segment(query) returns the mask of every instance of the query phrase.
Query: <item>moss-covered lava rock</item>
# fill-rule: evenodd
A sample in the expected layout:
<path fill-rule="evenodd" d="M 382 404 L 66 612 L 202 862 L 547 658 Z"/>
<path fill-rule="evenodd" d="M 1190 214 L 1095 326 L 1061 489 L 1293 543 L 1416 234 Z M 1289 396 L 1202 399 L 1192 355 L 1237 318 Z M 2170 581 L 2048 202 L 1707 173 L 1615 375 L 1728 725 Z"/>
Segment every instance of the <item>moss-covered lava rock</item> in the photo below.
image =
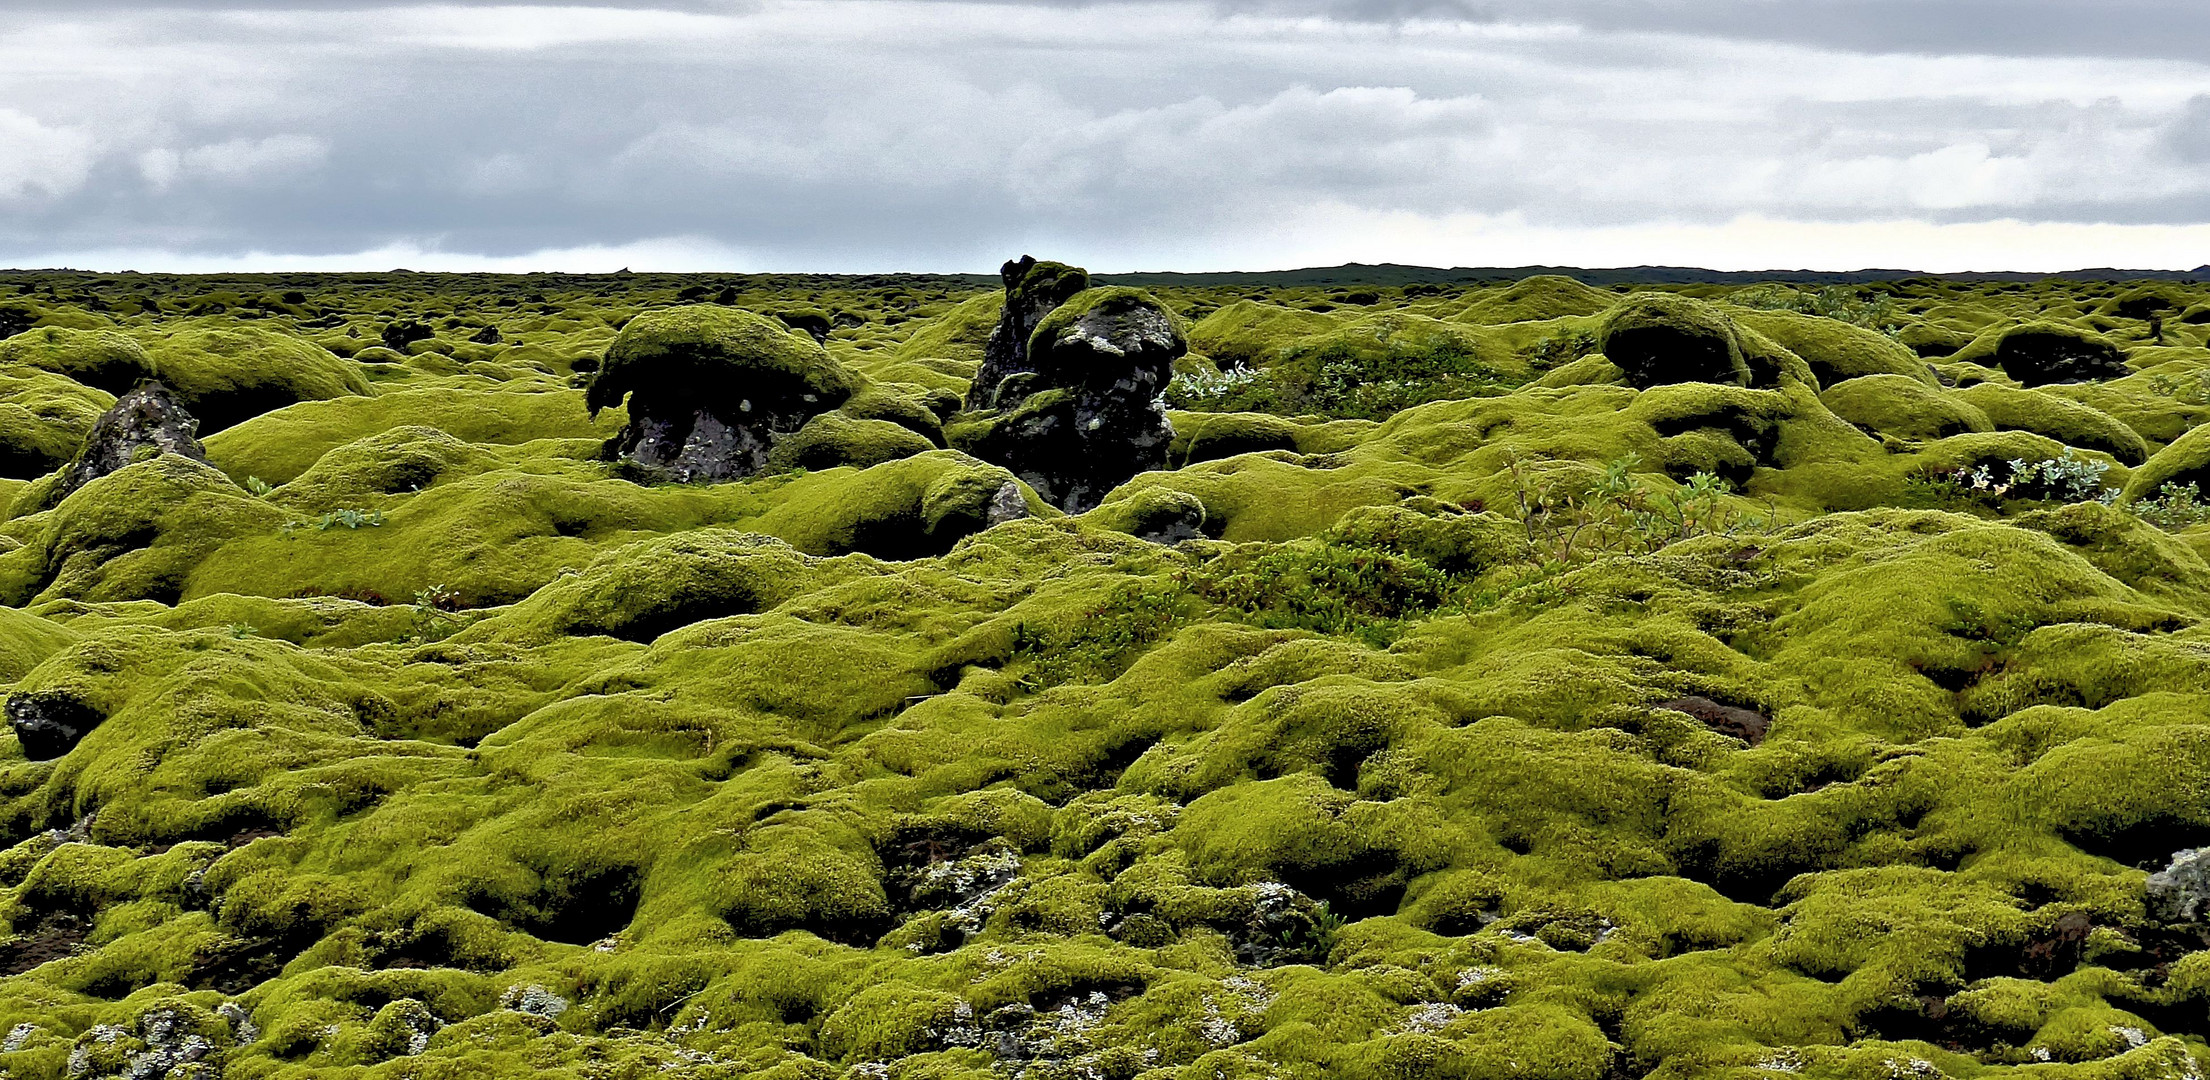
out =
<path fill-rule="evenodd" d="M 753 475 L 765 467 L 778 439 L 802 429 L 811 418 L 836 407 L 855 392 L 859 382 L 812 339 L 770 318 L 716 305 L 695 305 L 643 314 L 624 326 L 590 383 L 585 402 L 593 412 L 628 402 L 628 422 L 608 451 L 681 481 L 729 479 Z"/>

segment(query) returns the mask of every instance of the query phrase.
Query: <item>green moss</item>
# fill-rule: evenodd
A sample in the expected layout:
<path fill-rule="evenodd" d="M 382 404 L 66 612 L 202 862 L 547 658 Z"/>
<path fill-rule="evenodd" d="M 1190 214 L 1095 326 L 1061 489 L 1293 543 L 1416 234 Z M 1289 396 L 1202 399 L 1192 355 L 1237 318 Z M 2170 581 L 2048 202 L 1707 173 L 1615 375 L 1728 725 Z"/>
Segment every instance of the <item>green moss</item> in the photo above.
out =
<path fill-rule="evenodd" d="M 1713 382 L 1748 386 L 1753 378 L 1732 323 L 1721 311 L 1701 301 L 1666 293 L 1638 293 L 1630 296 L 1605 315 L 1598 330 L 1598 348 L 1637 387 L 1679 382 Z"/>
<path fill-rule="evenodd" d="M 809 337 L 770 318 L 713 304 L 649 311 L 624 325 L 591 383 L 585 401 L 592 413 L 621 403 L 634 388 L 676 386 L 692 400 L 807 398 L 833 409 L 858 388 L 852 376 Z"/>
<path fill-rule="evenodd" d="M 106 392 L 81 385 L 61 375 L 30 367 L 0 367 L 0 475 L 25 479 L 36 478 L 67 464 L 77 456 L 98 417 L 113 405 L 115 399 Z"/>
<path fill-rule="evenodd" d="M 536 383 L 511 384 L 464 383 L 454 386 L 396 390 L 370 398 L 350 397 L 297 404 L 265 414 L 218 432 L 204 440 L 210 461 L 240 482 L 252 475 L 274 484 L 284 484 L 300 475 L 331 449 L 380 432 L 408 426 L 435 428 L 463 442 L 514 446 L 542 439 L 604 439 L 617 431 L 623 418 L 618 412 L 594 423 L 586 416 L 580 392 Z"/>
<path fill-rule="evenodd" d="M 139 343 L 128 335 L 112 330 L 90 331 L 48 327 L 0 340 L 0 365 L 19 365 L 47 371 L 118 396 L 156 374 L 153 363 Z"/>
<path fill-rule="evenodd" d="M 1934 380 L 1928 366 L 1901 343 L 1884 335 L 1832 319 L 1781 311 L 1742 311 L 1733 316 L 1740 323 L 1768 337 L 1805 360 L 1819 385 L 1828 387 L 1867 375 L 1899 375 L 1932 387 Z"/>
<path fill-rule="evenodd" d="M 215 321 L 169 330 L 146 344 L 158 374 L 199 421 L 201 433 L 214 433 L 254 416 L 300 402 L 369 394 L 369 387 L 358 365 L 332 355 L 304 339 L 260 328 Z"/>
<path fill-rule="evenodd" d="M 787 439 L 779 440 L 770 457 L 770 468 L 826 469 L 841 466 L 867 467 L 929 452 L 936 448 L 928 438 L 894 422 L 878 419 L 855 419 L 841 412 L 820 413 Z"/>
<path fill-rule="evenodd" d="M 1747 378 L 1633 385 L 1597 355 L 1514 385 L 1588 317 L 1492 326 L 1430 319 L 1577 291 L 1551 282 L 1457 298 L 1419 288 L 1162 284 L 1151 295 L 1219 331 L 1220 358 L 1277 368 L 1332 337 L 1362 363 L 1407 361 L 1459 340 L 1499 373 L 1481 392 L 1356 420 L 1245 412 L 1180 412 L 1174 458 L 1072 519 L 1013 486 L 1032 516 L 984 528 L 1011 474 L 947 450 L 707 486 L 634 486 L 597 458 L 620 414 L 590 420 L 567 375 L 632 316 L 728 290 L 729 308 L 831 312 L 833 353 L 857 388 L 835 417 L 919 449 L 959 396 L 998 302 L 981 279 L 624 276 L 193 278 L 24 274 L 42 314 L 91 304 L 152 341 L 154 313 L 364 342 L 401 317 L 430 326 L 438 346 L 372 370 L 379 393 L 288 405 L 211 436 L 217 469 L 155 456 L 51 503 L 51 476 L 0 487 L 18 513 L 0 524 L 0 689 L 101 720 L 66 754 L 34 763 L 0 735 L 0 953 L 26 970 L 0 979 L 0 1056 L 17 1076 L 118 1073 L 182 1030 L 231 1076 L 746 1077 L 1577 1077 L 2185 1076 L 2198 1071 L 2206 969 L 2192 933 L 2149 921 L 2144 874 L 2206 837 L 2205 533 L 2049 485 L 1995 495 L 1956 486 L 1956 471 L 2059 459 L 2131 491 L 2191 475 L 2199 328 L 2174 320 L 2128 378 L 2025 391 L 1985 364 L 2005 328 L 2040 319 L 2121 325 L 2115 285 L 1883 285 L 1921 325 L 1985 335 L 1938 390 L 1907 369 L 1819 383 L 1819 349 L 1885 349 L 1814 321 L 1724 308 Z M 1558 556 L 1554 525 L 1636 537 Z M 1950 409 L 1979 409 L 1995 427 L 1938 437 Z M 1712 510 L 1705 528 L 1659 520 L 1680 499 Z M 47 370 L 12 364 L 24 386 L 73 394 Z M 1593 500 L 1620 512 L 1577 519 L 1549 498 Z M 2173 444 L 2128 475 L 2132 441 Z"/>
<path fill-rule="evenodd" d="M 1612 307 L 1616 300 L 1615 296 L 1589 287 L 1571 278 L 1554 275 L 1539 275 L 1524 279 L 1496 293 L 1484 296 L 1467 305 L 1455 318 L 1467 322 L 1494 324 L 1552 320 L 1566 317 L 1598 314 Z"/>
<path fill-rule="evenodd" d="M 1986 414 L 1960 396 L 1949 396 L 1925 381 L 1898 374 L 1876 374 L 1856 377 L 1834 384 L 1820 395 L 1820 400 L 1838 416 L 1873 434 L 1913 440 L 1939 439 L 1958 434 L 1996 430 Z"/>
<path fill-rule="evenodd" d="M 2101 451 L 2128 465 L 2140 465 L 2148 456 L 2149 446 L 2139 433 L 2103 411 L 2048 391 L 2024 390 L 1983 382 L 1957 391 L 1954 398 L 1981 410 L 1998 430 L 2019 430 L 2035 432 L 2071 446 Z"/>

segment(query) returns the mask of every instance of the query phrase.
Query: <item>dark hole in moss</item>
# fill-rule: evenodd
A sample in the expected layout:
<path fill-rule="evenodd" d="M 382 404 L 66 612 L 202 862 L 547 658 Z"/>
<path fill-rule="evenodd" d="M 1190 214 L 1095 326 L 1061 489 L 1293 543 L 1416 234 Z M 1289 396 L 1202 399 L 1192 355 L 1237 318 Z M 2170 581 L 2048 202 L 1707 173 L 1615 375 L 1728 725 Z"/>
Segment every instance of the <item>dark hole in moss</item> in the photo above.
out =
<path fill-rule="evenodd" d="M 1281 874 L 1286 883 L 1325 904 L 1334 915 L 1353 922 L 1366 918 L 1393 915 L 1401 905 L 1407 884 L 1396 854 L 1385 851 L 1367 851 L 1351 864 L 1325 870 Z"/>
<path fill-rule="evenodd" d="M 2079 966 L 2088 936 L 2095 926 L 2086 913 L 2071 912 L 2058 917 L 2051 928 L 2030 934 L 2016 940 L 1993 941 L 1968 949 L 1965 956 L 1965 977 L 1969 982 L 1991 977 L 2007 977 L 2050 981 L 2070 973 Z"/>
<path fill-rule="evenodd" d="M 479 891 L 465 898 L 468 906 L 543 940 L 584 946 L 620 933 L 632 921 L 640 896 L 643 873 L 635 866 L 614 864 L 597 866 L 568 866 L 538 870 L 537 888 L 520 896 L 505 896 Z"/>
<path fill-rule="evenodd" d="M 1704 696 L 1690 695 L 1658 703 L 1655 707 L 1688 715 L 1716 733 L 1742 740 L 1752 746 L 1759 745 L 1764 739 L 1771 722 L 1766 714 L 1756 709 L 1722 702 Z"/>
<path fill-rule="evenodd" d="M 90 932 L 92 924 L 89 916 L 71 911 L 48 910 L 39 914 L 28 930 L 15 941 L 0 945 L 0 976 L 22 974 L 52 960 L 62 959 L 75 954 Z"/>
<path fill-rule="evenodd" d="M 279 975 L 285 966 L 313 941 L 258 938 L 254 939 L 227 939 L 203 948 L 194 955 L 191 968 L 185 980 L 187 986 L 196 990 L 212 990 L 227 995 L 241 994 Z"/>
<path fill-rule="evenodd" d="M 2181 818 L 2168 813 L 2159 813 L 2139 822 L 2104 828 L 2080 827 L 2060 827 L 2059 834 L 2064 840 L 2083 851 L 2129 866 L 2152 871 L 2164 868 L 2178 849 L 2210 846 L 2210 824 Z"/>
<path fill-rule="evenodd" d="M 1958 1010 L 1951 1009 L 1943 996 L 1922 994 L 1908 1004 L 1890 1003 L 1860 1015 L 1854 1025 L 1861 1036 L 1894 1041 L 1922 1041 L 1955 1053 L 1985 1054 L 2000 1047 L 2014 1046 L 2032 1037 L 2033 1031 L 2019 1031 L 1992 1027 Z"/>

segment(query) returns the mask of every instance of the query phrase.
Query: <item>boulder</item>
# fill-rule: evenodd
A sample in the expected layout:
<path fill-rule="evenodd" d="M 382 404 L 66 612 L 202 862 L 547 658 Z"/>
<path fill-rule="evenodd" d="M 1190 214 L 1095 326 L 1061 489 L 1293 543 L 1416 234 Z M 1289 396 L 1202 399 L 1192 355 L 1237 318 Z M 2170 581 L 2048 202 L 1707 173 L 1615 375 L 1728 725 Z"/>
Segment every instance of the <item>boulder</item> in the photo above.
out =
<path fill-rule="evenodd" d="M 1008 467 L 1049 503 L 1076 514 L 1096 507 L 1106 493 L 1139 472 L 1166 466 L 1173 434 L 1162 398 L 1174 361 L 1187 351 L 1186 339 L 1170 313 L 1148 294 L 1127 287 L 1081 291 L 1043 316 L 1028 340 L 1023 367 L 1005 374 L 990 397 L 999 413 L 959 427 L 955 442 L 979 458 Z M 1008 310 L 1027 301 L 1009 294 Z"/>
<path fill-rule="evenodd" d="M 1994 359 L 2007 375 L 2028 387 L 2057 383 L 2093 381 L 2121 378 L 2130 374 L 2123 349 L 2099 335 L 2053 323 L 2030 323 L 2005 331 L 1997 345 Z"/>
<path fill-rule="evenodd" d="M 1725 314 L 1706 302 L 1666 293 L 1640 293 L 1628 297 L 1604 317 L 1598 336 L 1600 351 L 1623 372 L 1629 383 L 1639 389 L 1668 383 L 1700 382 L 1747 386 L 1753 381 L 1733 324 Z"/>
<path fill-rule="evenodd" d="M 2210 913 L 2210 850 L 2184 849 L 2175 853 L 2166 868 L 2149 876 L 2146 885 L 2146 907 L 2151 918 L 2170 924 L 2196 924 L 2204 922 L 2206 913 Z"/>
<path fill-rule="evenodd" d="M 197 437 L 198 421 L 177 402 L 165 385 L 151 381 L 124 395 L 95 422 L 82 450 L 66 469 L 54 498 L 60 499 L 98 478 L 119 470 L 147 454 L 172 453 L 204 463 L 208 458 Z"/>
<path fill-rule="evenodd" d="M 626 459 L 680 482 L 727 480 L 754 475 L 767 467 L 777 442 L 800 431 L 813 417 L 835 409 L 858 390 L 858 380 L 833 359 L 817 341 L 768 317 L 716 305 L 696 305 L 650 312 L 632 319 L 616 338 L 587 389 L 586 403 L 592 414 L 627 400 L 628 423 L 607 446 L 608 457 Z"/>
<path fill-rule="evenodd" d="M 4 711 L 26 754 L 31 760 L 49 760 L 66 754 L 88 733 L 104 720 L 104 716 L 73 694 L 60 691 L 13 692 L 7 699 Z"/>
<path fill-rule="evenodd" d="M 983 363 L 974 378 L 967 399 L 967 408 L 977 410 L 1001 407 L 1000 393 L 1002 380 L 1014 374 L 1031 370 L 1029 351 L 1034 332 L 1048 314 L 1088 287 L 1088 276 L 1085 270 L 1024 255 L 1020 260 L 1007 262 L 1000 268 L 1006 294 L 1000 317 L 985 346 Z"/>

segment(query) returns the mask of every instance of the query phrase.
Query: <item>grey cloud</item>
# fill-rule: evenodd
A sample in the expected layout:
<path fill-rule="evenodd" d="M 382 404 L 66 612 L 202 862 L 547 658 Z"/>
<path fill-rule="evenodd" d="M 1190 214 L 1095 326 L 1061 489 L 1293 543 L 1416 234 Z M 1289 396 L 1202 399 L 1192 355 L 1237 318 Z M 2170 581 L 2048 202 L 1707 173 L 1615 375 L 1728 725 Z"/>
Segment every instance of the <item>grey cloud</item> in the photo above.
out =
<path fill-rule="evenodd" d="M 2210 163 L 2210 94 L 2193 97 L 2166 133 L 2167 146 L 2182 160 L 2197 164 Z"/>
<path fill-rule="evenodd" d="M 638 4 L 630 15 L 576 7 L 513 17 L 481 3 L 426 10 L 331 4 L 326 18 L 246 4 L 0 20 L 0 262 L 71 249 L 349 253 L 401 242 L 493 255 L 693 236 L 785 266 L 990 266 L 1010 248 L 1060 243 L 1133 252 L 1186 250 L 1210 237 L 1251 249 L 1335 214 L 1496 215 L 1563 227 L 1726 221 L 1749 212 L 1805 222 L 1872 219 L 2190 222 L 2203 220 L 2210 121 L 2210 70 L 2158 60 L 1889 57 L 1742 39 L 1526 22 L 1502 0 L 1479 22 L 1440 24 L 1277 19 L 1278 6 L 1051 6 Z M 1667 4 L 1682 19 L 1755 3 Z M 1567 13 L 1633 7 L 1585 0 Z"/>

